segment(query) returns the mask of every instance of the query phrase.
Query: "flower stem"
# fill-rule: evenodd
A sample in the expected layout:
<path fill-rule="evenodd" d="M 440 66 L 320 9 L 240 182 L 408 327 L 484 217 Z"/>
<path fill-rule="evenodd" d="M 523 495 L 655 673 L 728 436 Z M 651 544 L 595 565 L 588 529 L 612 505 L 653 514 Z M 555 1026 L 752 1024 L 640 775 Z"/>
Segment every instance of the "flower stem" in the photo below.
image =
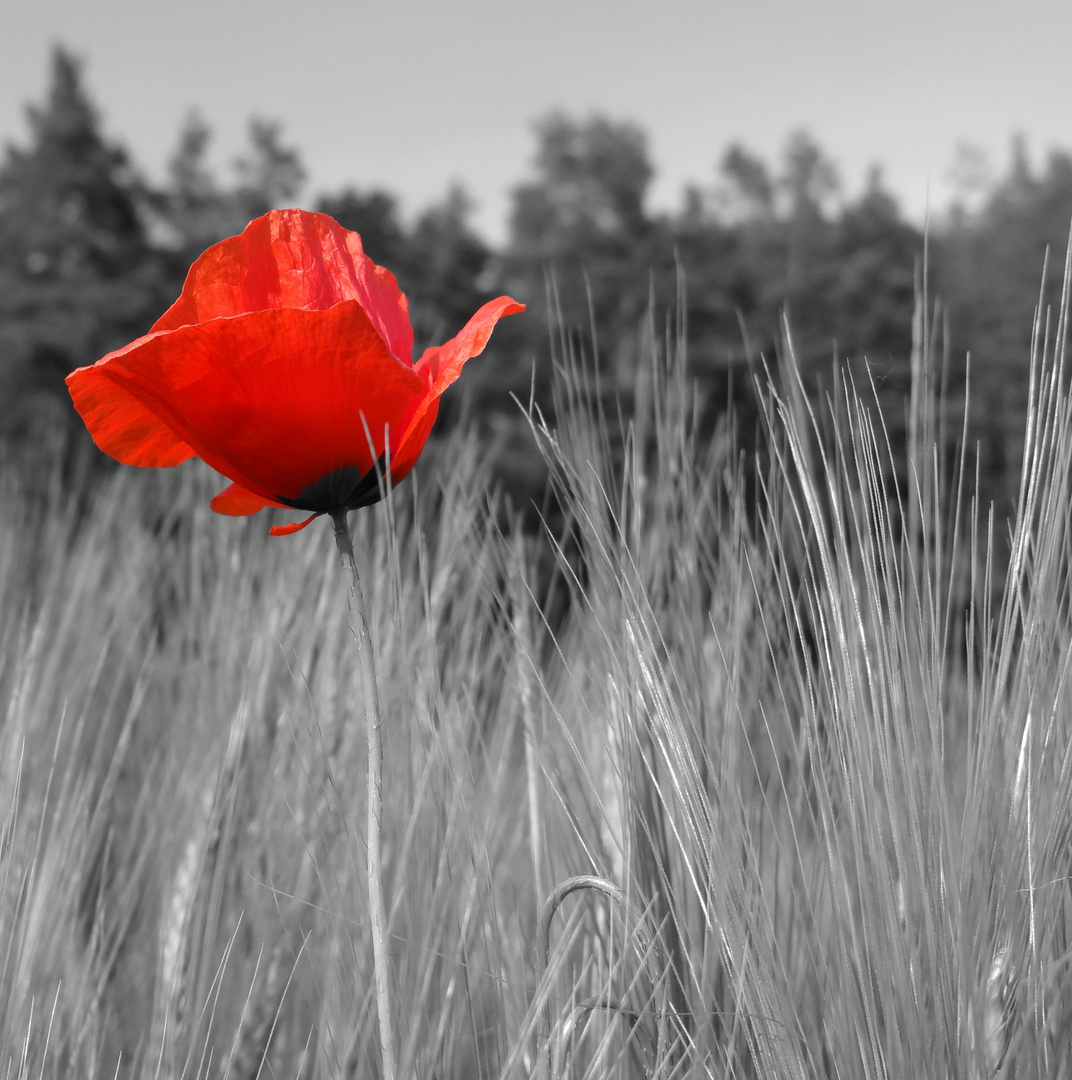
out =
<path fill-rule="evenodd" d="M 367 867 L 369 902 L 369 919 L 371 924 L 381 1052 L 384 1080 L 396 1080 L 397 1073 L 389 985 L 387 940 L 388 928 L 383 886 L 381 839 L 383 814 L 382 779 L 383 750 L 380 731 L 382 719 L 380 707 L 372 642 L 368 627 L 363 589 L 358 572 L 345 512 L 332 513 L 335 539 L 350 582 L 349 607 L 356 616 L 356 624 L 352 629 L 357 643 L 363 684 L 368 752 L 367 775 L 368 812 Z"/>

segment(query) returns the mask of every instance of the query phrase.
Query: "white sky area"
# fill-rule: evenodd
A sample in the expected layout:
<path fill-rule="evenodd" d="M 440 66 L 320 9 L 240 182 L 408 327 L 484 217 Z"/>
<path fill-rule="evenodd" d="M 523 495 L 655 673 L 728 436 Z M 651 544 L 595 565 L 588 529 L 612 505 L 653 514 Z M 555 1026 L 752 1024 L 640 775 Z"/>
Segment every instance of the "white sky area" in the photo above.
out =
<path fill-rule="evenodd" d="M 242 149 L 247 121 L 254 114 L 283 121 L 285 139 L 299 148 L 310 177 L 301 202 L 350 182 L 359 188 L 383 187 L 398 195 L 409 216 L 442 196 L 452 181 L 461 182 L 476 202 L 474 222 L 492 241 L 504 237 L 511 188 L 528 176 L 535 147 L 533 121 L 555 107 L 580 118 L 595 112 L 638 122 L 647 132 L 656 175 L 650 207 L 676 209 L 685 184 L 709 185 L 726 144 L 737 139 L 774 165 L 791 130 L 807 128 L 839 166 L 845 193 L 859 193 L 870 163 L 882 163 L 887 184 L 914 220 L 947 204 L 955 146 L 962 140 L 987 150 L 998 173 L 1006 168 L 1012 134 L 1023 131 L 1036 166 L 1052 146 L 1072 147 L 1072 0 L 708 0 L 425 0 L 182 0 L 3 0 L 0 10 L 0 143 L 26 142 L 25 106 L 45 94 L 50 46 L 61 42 L 85 60 L 85 78 L 110 137 L 123 143 L 150 178 L 160 179 L 186 113 L 195 108 L 215 131 L 214 159 L 223 171 Z"/>

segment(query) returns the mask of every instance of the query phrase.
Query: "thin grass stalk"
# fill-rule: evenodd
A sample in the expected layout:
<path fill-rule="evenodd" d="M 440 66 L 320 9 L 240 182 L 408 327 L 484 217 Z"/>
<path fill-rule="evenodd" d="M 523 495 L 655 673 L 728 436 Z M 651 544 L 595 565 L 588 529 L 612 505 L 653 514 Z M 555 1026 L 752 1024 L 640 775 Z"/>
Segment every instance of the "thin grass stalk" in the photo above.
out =
<path fill-rule="evenodd" d="M 633 915 L 637 922 L 637 931 L 643 935 L 637 953 L 642 969 L 647 967 L 653 990 L 646 1003 L 654 1008 L 661 1031 L 666 1012 L 666 992 L 660 995 L 659 988 L 669 970 L 667 957 L 657 950 L 664 931 L 660 928 L 652 932 L 650 909 L 640 912 L 631 909 L 626 893 L 615 883 L 594 875 L 577 875 L 559 882 L 551 891 L 539 912 L 535 940 L 537 983 L 541 986 L 548 975 L 551 954 L 550 941 L 551 922 L 565 898 L 577 891 L 590 889 L 600 893 L 617 905 L 623 916 Z M 552 997 L 548 995 L 538 1015 L 536 1077 L 540 1080 L 559 1080 L 559 1049 L 552 1045 Z M 640 1016 L 623 1006 L 625 996 L 620 1002 L 602 994 L 584 1004 L 572 1003 L 569 1013 L 568 1027 L 579 1009 L 590 1012 L 596 1008 L 606 1011 L 619 1011 L 635 1028 Z M 579 988 L 575 984 L 570 991 L 575 994 Z"/>
<path fill-rule="evenodd" d="M 536 933 L 537 982 L 541 984 L 546 975 L 550 958 L 550 928 L 552 919 L 565 898 L 574 892 L 583 889 L 591 889 L 600 892 L 624 909 L 625 899 L 623 891 L 615 884 L 593 875 L 578 875 L 562 881 L 554 887 L 540 910 Z M 553 1071 L 556 1055 L 551 1045 L 551 1018 L 552 1000 L 549 996 L 540 1014 L 537 1032 L 537 1060 L 535 1073 L 539 1080 L 556 1080 L 556 1075 Z"/>
<path fill-rule="evenodd" d="M 371 636 L 368 627 L 365 598 L 357 567 L 353 546 L 344 510 L 331 514 L 336 543 L 350 584 L 348 604 L 357 621 L 352 630 L 357 644 L 363 682 L 368 753 L 367 768 L 367 875 L 381 1053 L 385 1080 L 395 1080 L 397 1074 L 388 969 L 388 921 L 384 897 L 382 863 L 382 840 L 383 799 L 382 786 L 383 752 L 381 733 L 382 720 Z"/>
<path fill-rule="evenodd" d="M 544 868 L 544 836 L 539 767 L 537 757 L 538 733 L 536 729 L 533 666 L 535 661 L 530 603 L 532 599 L 526 578 L 528 572 L 524 537 L 519 521 L 513 529 L 513 558 L 511 563 L 510 584 L 512 611 L 512 626 L 516 655 L 516 675 L 518 682 L 518 701 L 523 725 L 526 781 L 533 877 L 537 899 L 545 897 Z"/>

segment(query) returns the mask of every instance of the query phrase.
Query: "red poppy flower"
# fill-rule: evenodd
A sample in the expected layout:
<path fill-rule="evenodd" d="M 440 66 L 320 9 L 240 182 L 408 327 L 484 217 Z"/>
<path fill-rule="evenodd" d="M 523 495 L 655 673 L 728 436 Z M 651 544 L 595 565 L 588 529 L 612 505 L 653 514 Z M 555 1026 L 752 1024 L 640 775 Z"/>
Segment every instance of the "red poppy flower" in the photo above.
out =
<path fill-rule="evenodd" d="M 216 512 L 245 516 L 270 505 L 312 511 L 312 517 L 298 524 L 272 528 L 275 536 L 297 531 L 318 515 L 367 506 L 379 500 L 381 479 L 388 469 L 392 484 L 403 480 L 418 459 L 437 415 L 440 394 L 458 377 L 465 361 L 481 352 L 499 318 L 525 309 L 505 295 L 482 306 L 456 337 L 412 362 L 413 334 L 406 301 L 391 273 L 365 256 L 359 237 L 323 214 L 283 209 L 254 220 L 242 234 L 210 247 L 192 266 L 179 299 L 142 338 L 67 376 L 67 383 L 75 405 L 98 447 L 125 464 L 170 467 L 196 455 L 234 482 L 210 503 Z"/>

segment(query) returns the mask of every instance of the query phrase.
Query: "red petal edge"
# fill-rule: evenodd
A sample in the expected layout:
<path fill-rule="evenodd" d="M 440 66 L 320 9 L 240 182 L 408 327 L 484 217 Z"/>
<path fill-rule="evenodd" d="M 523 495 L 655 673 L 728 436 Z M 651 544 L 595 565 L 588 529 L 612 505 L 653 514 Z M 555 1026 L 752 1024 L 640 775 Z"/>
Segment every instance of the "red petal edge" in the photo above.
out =
<path fill-rule="evenodd" d="M 438 410 L 438 400 L 446 388 L 458 378 L 465 362 L 483 351 L 498 321 L 505 316 L 525 311 L 525 305 L 508 296 L 501 296 L 484 304 L 469 320 L 457 335 L 442 345 L 428 348 L 414 367 L 428 389 L 409 419 L 392 455 L 392 476 L 396 483 L 407 475 L 417 460 L 429 435 Z"/>
<path fill-rule="evenodd" d="M 302 521 L 285 525 L 279 525 L 271 527 L 269 531 L 270 535 L 274 537 L 287 536 L 302 530 L 314 521 L 321 514 L 315 513 L 308 518 Z"/>
<path fill-rule="evenodd" d="M 285 504 L 266 499 L 247 490 L 237 483 L 232 483 L 212 498 L 210 505 L 211 509 L 218 514 L 230 516 L 247 516 L 255 514 L 269 505 L 285 508 Z"/>
<path fill-rule="evenodd" d="M 98 448 L 124 464 L 145 467 L 171 467 L 195 456 L 195 451 L 163 420 L 127 391 L 107 378 L 106 370 L 113 353 L 94 364 L 78 368 L 67 376 L 66 381 L 74 406 Z"/>

